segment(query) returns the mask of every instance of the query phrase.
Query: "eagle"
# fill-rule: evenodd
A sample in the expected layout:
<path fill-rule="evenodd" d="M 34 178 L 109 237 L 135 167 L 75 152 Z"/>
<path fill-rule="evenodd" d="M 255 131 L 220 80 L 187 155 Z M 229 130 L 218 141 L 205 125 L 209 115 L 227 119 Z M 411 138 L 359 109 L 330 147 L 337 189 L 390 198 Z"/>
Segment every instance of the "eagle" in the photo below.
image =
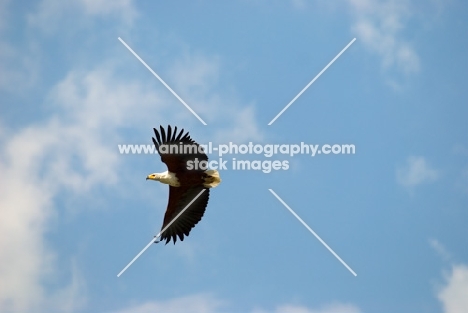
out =
<path fill-rule="evenodd" d="M 161 157 L 161 161 L 166 164 L 168 170 L 162 173 L 153 173 L 148 175 L 145 179 L 157 181 L 169 185 L 169 196 L 167 208 L 165 212 L 163 223 L 161 228 L 160 239 L 155 241 L 155 243 L 166 240 L 166 244 L 173 240 L 175 245 L 178 238 L 182 241 L 202 218 L 209 200 L 209 189 L 218 186 L 221 181 L 218 170 L 207 169 L 208 162 L 208 158 L 202 147 L 191 138 L 188 131 L 184 135 L 184 128 L 178 134 L 176 126 L 173 131 L 169 124 L 166 131 L 161 125 L 159 133 L 156 128 L 153 128 L 155 136 L 152 140 L 158 153 Z M 183 212 L 177 219 L 176 217 L 183 211 Z"/>

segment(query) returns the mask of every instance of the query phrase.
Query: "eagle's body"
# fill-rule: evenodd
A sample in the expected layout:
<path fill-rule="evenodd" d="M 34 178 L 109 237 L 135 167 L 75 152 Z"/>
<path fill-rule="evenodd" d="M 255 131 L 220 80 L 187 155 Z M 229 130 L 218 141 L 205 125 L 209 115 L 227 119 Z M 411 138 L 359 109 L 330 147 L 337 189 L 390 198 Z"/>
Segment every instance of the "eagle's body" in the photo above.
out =
<path fill-rule="evenodd" d="M 209 198 L 209 189 L 217 186 L 221 181 L 219 177 L 219 173 L 215 170 L 208 170 L 204 168 L 195 168 L 189 166 L 190 162 L 208 161 L 207 155 L 200 149 L 198 144 L 190 138 L 189 133 L 184 134 L 182 129 L 178 135 L 176 126 L 173 133 L 171 127 L 168 125 L 167 136 L 164 127 L 160 126 L 160 133 L 154 128 L 156 138 L 152 138 L 162 161 L 168 166 L 168 171 L 161 173 L 154 173 L 147 176 L 147 179 L 155 180 L 169 185 L 169 199 L 163 222 L 162 229 L 164 229 L 198 194 L 199 196 L 161 235 L 161 241 L 166 239 L 166 244 L 172 239 L 175 244 L 177 237 L 183 242 L 184 236 L 188 236 L 191 230 L 201 219 L 205 211 Z M 191 147 L 197 149 L 185 149 Z M 200 194 L 203 189 L 204 192 Z"/>

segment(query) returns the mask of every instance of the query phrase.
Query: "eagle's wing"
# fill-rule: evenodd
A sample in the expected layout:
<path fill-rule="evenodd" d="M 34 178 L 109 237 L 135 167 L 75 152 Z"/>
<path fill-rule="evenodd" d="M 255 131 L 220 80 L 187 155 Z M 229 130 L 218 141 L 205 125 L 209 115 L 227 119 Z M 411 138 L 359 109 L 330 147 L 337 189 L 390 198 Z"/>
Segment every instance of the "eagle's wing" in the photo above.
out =
<path fill-rule="evenodd" d="M 170 186 L 169 191 L 169 203 L 164 217 L 164 221 L 161 230 L 165 228 L 203 189 L 205 191 L 185 210 L 183 214 L 176 219 L 161 235 L 161 241 L 166 240 L 166 244 L 173 240 L 174 244 L 177 240 L 177 235 L 182 242 L 184 239 L 184 235 L 188 236 L 192 228 L 200 221 L 204 214 L 209 198 L 209 189 L 205 188 L 201 185 L 196 186 L 188 186 L 174 187 Z"/>
<path fill-rule="evenodd" d="M 156 128 L 154 128 L 155 138 L 152 138 L 154 144 L 161 157 L 161 160 L 167 165 L 169 172 L 176 173 L 187 171 L 187 161 L 195 161 L 196 158 L 199 161 L 207 161 L 208 157 L 204 152 L 200 153 L 199 144 L 192 140 L 188 132 L 184 134 L 183 128 L 177 135 L 177 126 L 172 133 L 171 126 L 168 126 L 167 135 L 164 128 L 160 125 L 160 134 Z M 175 151 L 173 148 L 177 147 L 178 153 L 163 153 L 161 145 L 166 145 L 166 152 Z"/>

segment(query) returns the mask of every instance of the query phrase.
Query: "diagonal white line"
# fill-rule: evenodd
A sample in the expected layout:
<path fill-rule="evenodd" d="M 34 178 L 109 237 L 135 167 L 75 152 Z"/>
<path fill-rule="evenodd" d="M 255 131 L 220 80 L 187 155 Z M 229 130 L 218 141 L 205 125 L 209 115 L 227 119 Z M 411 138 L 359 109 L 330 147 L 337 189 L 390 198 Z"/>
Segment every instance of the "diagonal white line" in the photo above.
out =
<path fill-rule="evenodd" d="M 205 190 L 206 189 L 202 189 L 197 196 L 192 199 L 188 205 L 169 223 L 159 232 L 157 236 L 150 241 L 132 260 L 132 261 L 128 263 L 126 267 L 116 276 L 119 277 L 137 260 L 161 235 L 164 231 L 170 227 L 185 211 Z"/>
<path fill-rule="evenodd" d="M 131 262 L 127 264 L 124 269 L 122 269 L 120 273 L 116 276 L 119 277 L 136 261 L 154 242 L 154 237 L 146 246 L 146 247 L 141 250 L 132 260 Z"/>
<path fill-rule="evenodd" d="M 357 274 L 339 257 L 322 239 L 304 222 L 287 204 L 271 189 L 267 189 L 291 212 L 291 213 L 317 238 L 340 262 L 355 276 L 357 276 Z"/>
<path fill-rule="evenodd" d="M 148 66 L 131 47 L 128 46 L 126 42 L 119 37 L 118 38 L 118 39 L 135 57 L 153 74 L 170 92 L 188 109 L 202 124 L 206 126 L 207 125 L 196 113 L 181 97 L 174 91 L 169 87 L 171 86 L 167 85 L 165 81 Z"/>
<path fill-rule="evenodd" d="M 174 223 L 176 219 L 180 217 L 187 208 L 207 189 L 202 189 L 197 196 L 192 199 L 188 205 L 169 223 L 168 224 L 165 228 L 162 229 L 154 239 L 155 240 L 157 240 L 165 230 L 166 230 Z"/>
<path fill-rule="evenodd" d="M 303 93 L 316 81 L 328 68 L 329 67 L 347 50 L 351 44 L 353 44 L 356 39 L 357 38 L 355 38 L 351 40 L 351 41 L 346 47 L 342 49 L 338 55 L 328 63 L 326 67 L 313 78 L 314 79 L 300 91 L 276 116 L 276 117 L 271 120 L 268 124 L 269 126 L 273 124 L 277 118 L 278 119 L 302 94 Z"/>

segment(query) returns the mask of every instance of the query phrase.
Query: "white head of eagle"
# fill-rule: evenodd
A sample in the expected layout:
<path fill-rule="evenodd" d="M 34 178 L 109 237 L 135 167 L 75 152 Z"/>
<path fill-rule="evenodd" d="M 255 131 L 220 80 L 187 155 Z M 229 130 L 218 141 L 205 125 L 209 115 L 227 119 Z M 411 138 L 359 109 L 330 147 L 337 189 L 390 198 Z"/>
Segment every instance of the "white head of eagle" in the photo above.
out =
<path fill-rule="evenodd" d="M 167 127 L 167 134 L 164 128 L 160 125 L 160 133 L 154 127 L 155 139 L 153 136 L 152 140 L 158 152 L 161 157 L 161 161 L 167 165 L 168 171 L 161 173 L 154 173 L 147 176 L 146 179 L 158 181 L 169 185 L 169 199 L 162 227 L 162 231 L 203 189 L 204 191 L 161 235 L 161 241 L 166 240 L 166 245 L 172 239 L 175 245 L 178 236 L 181 241 L 185 240 L 183 235 L 188 236 L 192 228 L 200 221 L 204 214 L 209 198 L 209 189 L 218 186 L 221 181 L 218 171 L 204 168 L 199 168 L 189 167 L 188 164 L 199 164 L 203 160 L 207 165 L 208 158 L 199 145 L 191 139 L 188 132 L 184 134 L 183 128 L 178 134 L 176 126 L 173 132 L 171 126 Z"/>

